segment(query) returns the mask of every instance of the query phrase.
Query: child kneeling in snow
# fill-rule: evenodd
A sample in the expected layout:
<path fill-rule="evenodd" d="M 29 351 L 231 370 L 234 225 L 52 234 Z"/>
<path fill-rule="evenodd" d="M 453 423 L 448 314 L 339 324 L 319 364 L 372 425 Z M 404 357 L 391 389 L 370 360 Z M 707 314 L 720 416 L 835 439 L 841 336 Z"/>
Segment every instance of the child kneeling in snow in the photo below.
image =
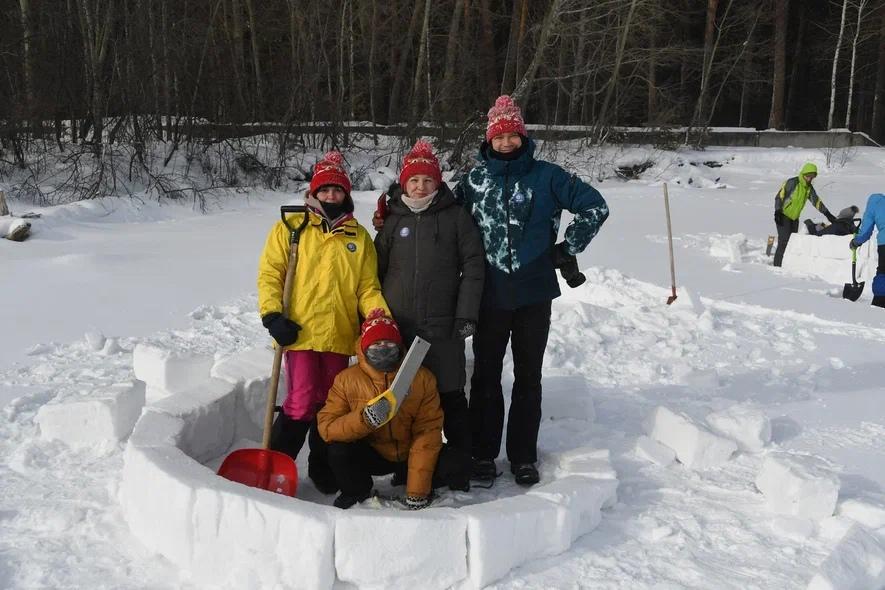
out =
<path fill-rule="evenodd" d="M 395 322 L 380 310 L 374 310 L 363 324 L 357 352 L 358 364 L 347 368 L 336 376 L 325 405 L 317 415 L 319 433 L 328 444 L 328 460 L 341 492 L 334 502 L 335 507 L 346 509 L 371 496 L 373 484 L 372 475 L 396 474 L 395 480 L 406 474 L 405 506 L 410 509 L 424 508 L 429 504 L 432 488 L 445 484 L 451 475 L 452 463 L 442 443 L 443 414 L 435 379 L 430 371 L 421 367 L 411 385 L 410 392 L 389 422 L 382 423 L 389 410 L 385 399 L 380 402 L 383 407 L 366 406 L 368 402 L 390 387 L 403 356 L 401 335 Z"/>

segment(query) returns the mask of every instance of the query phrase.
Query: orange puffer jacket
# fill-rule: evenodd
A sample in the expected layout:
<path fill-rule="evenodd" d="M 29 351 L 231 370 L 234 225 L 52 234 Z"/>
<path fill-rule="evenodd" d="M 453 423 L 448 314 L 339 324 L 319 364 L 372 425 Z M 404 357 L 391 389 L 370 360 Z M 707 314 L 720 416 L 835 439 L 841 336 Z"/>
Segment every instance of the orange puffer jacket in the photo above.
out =
<path fill-rule="evenodd" d="M 386 424 L 376 430 L 365 423 L 362 413 L 368 401 L 385 391 L 392 382 L 395 373 L 383 373 L 371 368 L 357 345 L 358 365 L 349 367 L 337 375 L 324 406 L 317 415 L 319 433 L 326 442 L 353 442 L 364 439 L 385 459 L 392 462 L 408 461 L 408 473 L 406 491 L 408 495 L 426 497 L 431 491 L 433 474 L 442 444 L 443 415 L 435 378 L 430 371 L 422 367 L 412 383 L 411 390 L 394 417 Z"/>

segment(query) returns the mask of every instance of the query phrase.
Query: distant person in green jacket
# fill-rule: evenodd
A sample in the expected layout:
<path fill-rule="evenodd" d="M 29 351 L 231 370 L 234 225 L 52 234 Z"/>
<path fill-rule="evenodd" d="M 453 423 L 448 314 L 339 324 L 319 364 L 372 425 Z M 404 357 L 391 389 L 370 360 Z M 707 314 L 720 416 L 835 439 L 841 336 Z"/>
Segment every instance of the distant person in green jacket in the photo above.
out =
<path fill-rule="evenodd" d="M 784 254 L 791 235 L 798 232 L 799 224 L 799 218 L 806 203 L 809 199 L 813 206 L 823 214 L 831 224 L 836 222 L 837 218 L 828 210 L 817 194 L 812 183 L 817 174 L 817 168 L 815 164 L 809 162 L 804 165 L 797 176 L 788 179 L 782 186 L 775 197 L 775 203 L 774 220 L 776 225 L 778 238 L 773 264 L 777 267 L 781 267 Z"/>

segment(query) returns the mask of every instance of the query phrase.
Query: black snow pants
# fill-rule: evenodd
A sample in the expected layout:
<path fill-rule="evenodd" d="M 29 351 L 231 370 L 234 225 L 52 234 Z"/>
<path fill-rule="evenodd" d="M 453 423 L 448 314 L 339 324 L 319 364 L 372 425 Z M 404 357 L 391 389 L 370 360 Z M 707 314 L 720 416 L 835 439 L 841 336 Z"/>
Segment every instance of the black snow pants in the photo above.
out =
<path fill-rule="evenodd" d="M 357 497 L 364 497 L 370 494 L 373 486 L 372 475 L 396 474 L 401 481 L 407 481 L 408 469 L 408 461 L 393 462 L 386 459 L 364 440 L 350 443 L 338 442 L 330 443 L 328 449 L 329 464 L 342 494 Z M 438 457 L 431 484 L 434 489 L 450 484 L 458 469 L 457 461 L 448 445 L 443 445 Z"/>
<path fill-rule="evenodd" d="M 778 238 L 773 264 L 777 267 L 782 266 L 782 260 L 786 250 L 791 235 L 798 232 L 799 224 L 798 220 L 792 220 L 784 216 L 781 224 L 776 224 Z"/>
<path fill-rule="evenodd" d="M 495 459 L 500 451 L 504 422 L 504 400 L 501 382 L 504 356 L 509 342 L 512 350 L 514 379 L 507 425 L 506 447 L 507 457 L 511 463 L 535 463 L 537 459 L 537 440 L 541 418 L 542 364 L 550 326 L 551 300 L 513 310 L 482 308 L 473 344 L 475 363 L 469 405 L 472 429 L 473 458 L 482 459 Z"/>
<path fill-rule="evenodd" d="M 878 245 L 878 258 L 877 275 L 885 276 L 885 245 Z M 872 305 L 885 308 L 885 295 L 874 295 L 872 301 Z"/>

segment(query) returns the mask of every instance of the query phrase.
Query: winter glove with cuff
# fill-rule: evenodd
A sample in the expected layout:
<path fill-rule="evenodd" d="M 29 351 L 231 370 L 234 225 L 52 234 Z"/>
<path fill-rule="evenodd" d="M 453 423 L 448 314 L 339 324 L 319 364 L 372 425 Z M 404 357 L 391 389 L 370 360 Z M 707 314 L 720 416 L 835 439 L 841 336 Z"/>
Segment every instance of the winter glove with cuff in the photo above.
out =
<path fill-rule="evenodd" d="M 363 411 L 363 418 L 367 425 L 373 428 L 377 429 L 388 421 L 391 408 L 389 401 L 383 397 L 379 397 L 376 401 L 366 406 Z"/>
<path fill-rule="evenodd" d="M 279 345 L 284 347 L 292 345 L 297 341 L 301 326 L 295 322 L 285 317 L 280 312 L 271 312 L 262 317 L 262 323 L 274 339 Z"/>
<path fill-rule="evenodd" d="M 861 244 L 860 244 L 853 239 L 852 239 L 849 244 L 850 249 L 853 250 L 854 250 L 860 247 Z"/>
<path fill-rule="evenodd" d="M 403 504 L 407 510 L 419 510 L 427 507 L 430 503 L 429 497 L 424 497 L 408 495 L 403 499 Z"/>
<path fill-rule="evenodd" d="M 564 241 L 555 245 L 553 249 L 553 266 L 558 269 L 563 278 L 571 288 L 576 288 L 585 282 L 586 278 L 579 270 L 576 257 L 568 252 L 568 244 Z"/>
<path fill-rule="evenodd" d="M 454 322 L 453 333 L 453 338 L 462 340 L 463 341 L 472 336 L 476 333 L 476 323 L 470 320 L 461 318 L 456 318 Z"/>
<path fill-rule="evenodd" d="M 774 213 L 774 220 L 777 226 L 778 225 L 782 225 L 784 222 L 784 217 L 785 217 L 782 211 L 783 210 L 776 210 Z"/>

